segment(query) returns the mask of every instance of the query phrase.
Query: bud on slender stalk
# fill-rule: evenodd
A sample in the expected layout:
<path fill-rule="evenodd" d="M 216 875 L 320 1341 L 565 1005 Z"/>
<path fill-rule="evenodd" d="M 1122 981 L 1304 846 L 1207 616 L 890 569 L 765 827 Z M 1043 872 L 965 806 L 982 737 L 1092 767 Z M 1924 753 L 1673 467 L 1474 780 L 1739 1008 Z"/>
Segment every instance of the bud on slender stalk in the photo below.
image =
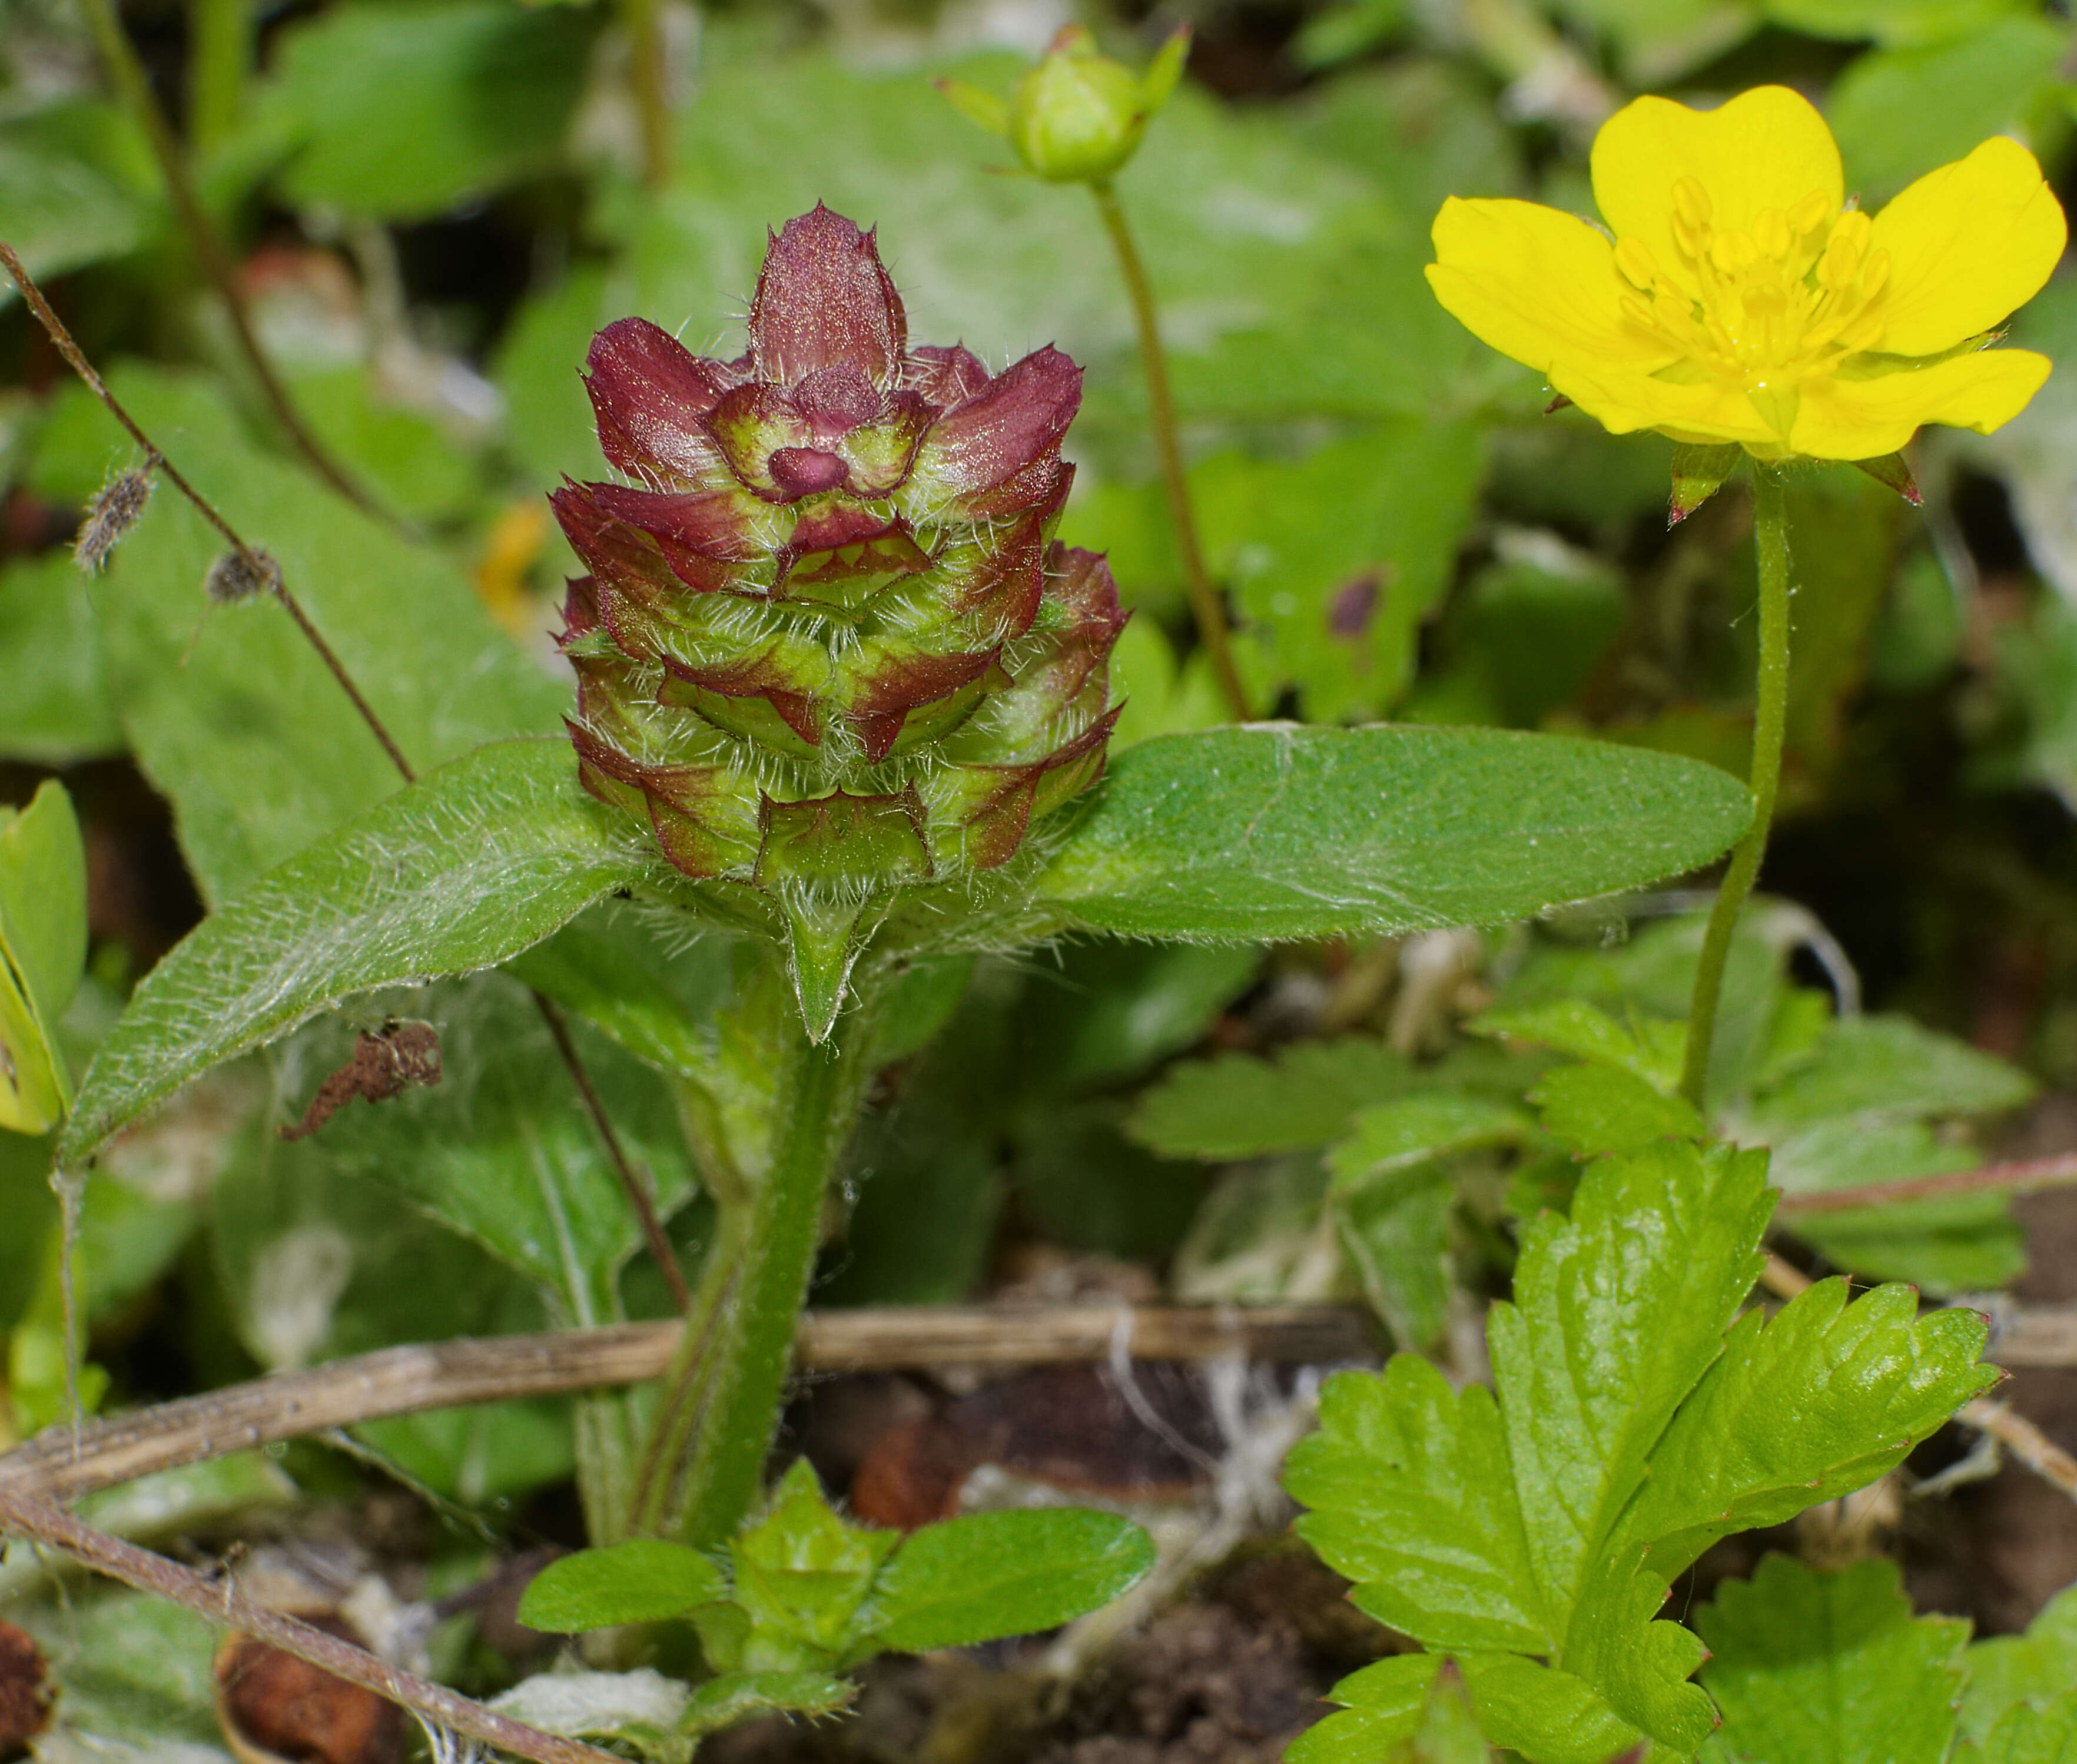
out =
<path fill-rule="evenodd" d="M 1188 26 L 1180 27 L 1167 40 L 1143 76 L 1101 54 L 1085 27 L 1070 25 L 1057 33 L 1043 58 L 1021 79 L 1007 102 L 966 82 L 941 79 L 939 87 L 968 119 L 1009 139 L 1027 169 L 1051 181 L 1104 183 L 1116 175 L 1136 152 L 1148 121 L 1164 105 L 1180 78 L 1192 35 Z"/>
<path fill-rule="evenodd" d="M 563 528 L 591 573 L 570 585 L 563 643 L 580 681 L 572 735 L 586 787 L 645 822 L 672 863 L 692 879 L 758 890 L 782 909 L 805 1020 L 817 1039 L 827 1033 L 860 942 L 897 890 L 1003 866 L 1030 826 L 1099 776 L 1112 724 L 1106 658 L 1123 621 L 1105 563 L 1051 540 L 1073 476 L 1059 448 L 1079 403 L 1080 370 L 1049 347 L 993 375 L 963 347 L 909 347 L 903 306 L 869 234 L 819 206 L 772 240 L 751 308 L 748 352 L 732 362 L 698 359 L 647 320 L 623 318 L 593 340 L 588 381 L 603 451 L 631 482 L 568 485 L 552 498 Z"/>

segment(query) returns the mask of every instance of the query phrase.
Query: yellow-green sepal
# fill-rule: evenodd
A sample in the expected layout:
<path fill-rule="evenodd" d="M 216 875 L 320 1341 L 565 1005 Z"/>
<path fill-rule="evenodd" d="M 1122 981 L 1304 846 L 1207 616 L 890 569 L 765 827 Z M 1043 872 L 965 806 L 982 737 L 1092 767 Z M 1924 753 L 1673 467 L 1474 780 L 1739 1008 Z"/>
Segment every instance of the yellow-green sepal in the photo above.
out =
<path fill-rule="evenodd" d="M 1678 524 L 1714 495 L 1736 468 L 1744 454 L 1739 444 L 1684 443 L 1675 445 L 1671 468 L 1671 492 L 1668 521 L 1668 528 Z"/>

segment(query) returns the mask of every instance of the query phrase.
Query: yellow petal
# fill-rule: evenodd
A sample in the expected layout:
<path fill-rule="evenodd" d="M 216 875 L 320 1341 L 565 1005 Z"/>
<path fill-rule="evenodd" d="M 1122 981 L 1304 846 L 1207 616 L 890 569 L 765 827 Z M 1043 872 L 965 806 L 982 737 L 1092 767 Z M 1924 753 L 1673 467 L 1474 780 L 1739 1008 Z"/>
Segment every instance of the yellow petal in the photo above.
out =
<path fill-rule="evenodd" d="M 1682 441 L 1748 443 L 1777 452 L 1784 446 L 1782 436 L 1764 420 L 1741 389 L 1713 378 L 1690 384 L 1663 381 L 1614 364 L 1568 358 L 1555 364 L 1549 374 L 1550 385 L 1614 434 L 1652 429 Z"/>
<path fill-rule="evenodd" d="M 1838 148 L 1822 117 L 1804 98 L 1784 86 L 1763 86 L 1746 91 L 1711 111 L 1698 111 L 1656 96 L 1640 98 L 1610 118 L 1596 135 L 1592 152 L 1592 176 L 1596 203 L 1616 236 L 1640 239 L 1668 273 L 1684 280 L 1685 260 L 1673 236 L 1675 184 L 1693 178 L 1707 196 L 1712 227 L 1750 231 L 1767 209 L 1791 211 L 1814 193 L 1821 198 L 1825 215 L 1837 214 L 1843 201 L 1843 181 Z"/>
<path fill-rule="evenodd" d="M 1873 458 L 1899 451 L 1923 423 L 1938 422 L 1988 433 L 2017 415 L 2048 377 L 2051 364 L 2046 356 L 2017 349 L 1995 349 L 1954 357 L 1922 368 L 1860 380 L 1834 377 L 1805 385 L 1791 436 L 1794 451 L 1813 457 L 1844 460 Z"/>
<path fill-rule="evenodd" d="M 1675 351 L 1624 316 L 1622 300 L 1635 297 L 1616 270 L 1613 249 L 1601 233 L 1582 219 L 1547 207 L 1516 200 L 1451 198 L 1439 210 L 1432 232 L 1438 261 L 1427 268 L 1428 280 L 1443 306 L 1489 346 L 1546 374 L 1560 356 L 1584 356 L 1630 364 L 1648 371 L 1675 359 Z"/>
<path fill-rule="evenodd" d="M 1878 345 L 1883 352 L 1910 356 L 1934 355 L 1996 325 L 2039 291 L 2060 258 L 2067 240 L 2066 218 L 2032 153 L 2013 140 L 2000 135 L 1986 141 L 1963 159 L 1934 171 L 1911 185 L 1875 217 L 1871 246 L 1892 255 L 1888 286 L 1879 308 L 1885 323 Z"/>

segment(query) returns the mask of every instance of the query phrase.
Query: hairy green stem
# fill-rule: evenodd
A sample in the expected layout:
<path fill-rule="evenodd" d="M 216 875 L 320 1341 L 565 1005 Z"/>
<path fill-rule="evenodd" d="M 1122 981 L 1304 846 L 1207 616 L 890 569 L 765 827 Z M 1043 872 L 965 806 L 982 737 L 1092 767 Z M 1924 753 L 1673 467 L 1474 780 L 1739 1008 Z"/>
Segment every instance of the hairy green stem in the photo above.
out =
<path fill-rule="evenodd" d="M 1139 348 L 1148 391 L 1151 422 L 1193 613 L 1201 640 L 1209 654 L 1221 689 L 1237 720 L 1246 722 L 1252 715 L 1247 696 L 1234 663 L 1225 608 L 1205 563 L 1189 494 L 1154 294 L 1122 206 L 1111 184 L 1095 181 L 1090 186 L 1117 254 L 1136 322 Z"/>
<path fill-rule="evenodd" d="M 818 1248 L 828 1178 L 851 1129 L 856 1087 L 849 1062 L 832 1042 L 815 1046 L 789 1013 L 775 1088 L 772 1159 L 749 1197 L 721 1204 L 719 1225 L 669 1375 L 633 1496 L 631 1525 L 637 1534 L 672 1536 L 708 1546 L 731 1535 L 756 1499 L 792 1358 L 794 1337 Z"/>
<path fill-rule="evenodd" d="M 672 160 L 672 121 L 668 103 L 667 48 L 663 26 L 662 0 L 622 0 L 622 18 L 629 43 L 631 83 L 639 119 L 643 179 L 651 189 L 660 189 L 668 181 Z"/>
<path fill-rule="evenodd" d="M 254 50 L 254 0 L 189 0 L 188 135 L 194 152 L 206 157 L 233 132 L 243 111 L 245 87 Z"/>
<path fill-rule="evenodd" d="M 1750 780 L 1754 816 L 1722 878 L 1707 927 L 1688 1015 L 1680 1093 L 1699 1110 L 1704 1106 L 1715 1026 L 1723 975 L 1739 913 L 1759 876 L 1775 805 L 1784 738 L 1789 670 L 1789 555 L 1782 468 L 1755 460 L 1755 530 L 1759 585 L 1759 656 Z"/>

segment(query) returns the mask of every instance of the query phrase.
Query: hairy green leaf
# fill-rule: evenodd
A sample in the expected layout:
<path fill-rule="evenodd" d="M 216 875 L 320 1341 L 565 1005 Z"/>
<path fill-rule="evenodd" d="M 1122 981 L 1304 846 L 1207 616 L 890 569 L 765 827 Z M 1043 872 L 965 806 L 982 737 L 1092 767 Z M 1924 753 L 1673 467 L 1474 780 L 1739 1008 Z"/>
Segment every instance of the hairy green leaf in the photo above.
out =
<path fill-rule="evenodd" d="M 1087 1509 L 1038 1508 L 976 1513 L 925 1527 L 912 1533 L 881 1574 L 874 1591 L 878 1611 L 872 1638 L 884 1647 L 911 1653 L 960 1645 L 1054 1628 L 1117 1598 L 1144 1577 L 1155 1562 L 1154 1543 L 1142 1527 L 1119 1516 Z"/>
<path fill-rule="evenodd" d="M 67 1163 L 83 1159 L 117 1130 L 210 1067 L 277 1038 L 316 1012 L 360 992 L 435 975 L 464 973 L 506 960 L 553 931 L 597 897 L 641 879 L 651 859 L 625 842 L 611 818 L 581 790 L 564 743 L 522 742 L 490 745 L 440 769 L 284 864 L 206 921 L 147 977 L 89 1068 L 59 1150 Z"/>
<path fill-rule="evenodd" d="M 1297 1042 L 1267 1059 L 1238 1053 L 1176 1066 L 1142 1094 L 1127 1130 L 1134 1138 L 1167 1156 L 1230 1159 L 1307 1149 L 1338 1138 L 1357 1110 L 1402 1094 L 1417 1082 L 1411 1064 L 1371 1037 L 1353 1036 L 1337 1040 Z"/>
<path fill-rule="evenodd" d="M 1295 938 L 1498 922 L 1531 915 L 1555 903 L 1641 884 L 1708 862 L 1740 834 L 1750 815 L 1746 789 L 1726 773 L 1672 756 L 1563 738 L 1508 731 L 1378 726 L 1349 731 L 1268 725 L 1155 739 L 1122 754 L 1040 884 L 1040 893 L 1084 924 L 1137 934 L 1207 940 Z"/>
<path fill-rule="evenodd" d="M 856 1691 L 847 1681 L 813 1671 L 772 1671 L 730 1672 L 709 1680 L 695 1689 L 680 1720 L 680 1731 L 694 1736 L 719 1731 L 768 1712 L 787 1712 L 815 1716 L 833 1716 L 847 1709 Z"/>
<path fill-rule="evenodd" d="M 1632 1071 L 1617 1066 L 1586 1063 L 1547 1069 L 1528 1096 L 1541 1109 L 1542 1129 L 1581 1155 L 1637 1151 L 1662 1138 L 1700 1138 L 1705 1131 L 1699 1114 L 1683 1099 L 1667 1095 Z"/>
<path fill-rule="evenodd" d="M 62 547 L 33 558 L 17 558 L 0 569 L 0 701 L 8 707 L 0 729 L 0 755 L 55 768 L 120 753 L 123 734 L 103 664 L 89 581 Z"/>
<path fill-rule="evenodd" d="M 1974 1364 L 1983 1334 L 1974 1317 L 1944 1312 L 1914 1322 L 1913 1295 L 1890 1288 L 1847 1307 L 1843 1282 L 1819 1285 L 1767 1325 L 1757 1313 L 1732 1325 L 1760 1263 L 1756 1248 L 1768 1213 L 1764 1155 L 1669 1138 L 1590 1167 L 1567 1218 L 1545 1213 L 1525 1229 L 1513 1303 L 1495 1305 L 1488 1325 L 1496 1387 L 1455 1393 L 1433 1367 L 1402 1353 L 1380 1375 L 1340 1374 L 1323 1391 L 1320 1430 L 1289 1454 L 1285 1486 L 1310 1511 L 1298 1528 L 1332 1567 L 1353 1580 L 1359 1607 L 1434 1650 L 1459 1658 L 1488 1737 L 1541 1764 L 1582 1758 L 1581 1736 L 1591 1732 L 1604 1759 L 1644 1734 L 1682 1754 L 1701 1745 L 1714 1720 L 1706 1698 L 1687 1680 L 1701 1658 L 1693 1635 L 1659 1617 L 1668 1580 L 1713 1537 L 1742 1526 L 1770 1524 L 1872 1480 L 1996 1375 Z"/>
<path fill-rule="evenodd" d="M 1837 1573 L 1821 1573 L 1784 1555 L 1770 1554 L 1748 1582 L 1725 1582 L 1693 1620 L 1712 1652 L 1702 1679 L 1722 1711 L 1723 1724 L 1712 1752 L 1754 1764 L 1941 1764 L 1954 1732 L 1966 1621 L 1913 1616 L 1895 1564 L 1883 1558 L 1861 1562 Z"/>
<path fill-rule="evenodd" d="M 1436 1088 L 1364 1108 L 1350 1123 L 1351 1134 L 1332 1148 L 1327 1157 L 1335 1194 L 1353 1193 L 1375 1179 L 1459 1152 L 1486 1146 L 1521 1142 L 1534 1129 L 1521 1110 L 1479 1096 Z"/>
<path fill-rule="evenodd" d="M 659 1622 L 673 1619 L 727 1596 L 726 1576 L 710 1558 L 685 1544 L 639 1537 L 604 1548 L 582 1550 L 552 1562 L 529 1583 L 518 1608 L 518 1620 L 530 1628 L 551 1633 L 572 1633 L 622 1625 Z"/>
<path fill-rule="evenodd" d="M 2030 1099 L 2037 1087 L 2021 1069 L 1900 1015 L 1887 1014 L 1846 1019 L 1833 1023 L 1819 1045 L 1815 1059 L 1769 1091 L 1754 1109 L 1757 1119 L 1766 1126 L 1793 1127 L 1844 1117 L 1864 1125 L 1986 1113 L 2014 1107 Z"/>
<path fill-rule="evenodd" d="M 2024 1635 L 1994 1637 L 1974 1643 L 1964 1655 L 1968 1677 L 1958 1718 L 1963 1736 L 1979 1740 L 1986 1737 L 2008 1710 L 2023 1703 L 2042 1701 L 2060 1694 L 2077 1681 L 2077 1586 L 2059 1592 L 2036 1616 Z"/>

